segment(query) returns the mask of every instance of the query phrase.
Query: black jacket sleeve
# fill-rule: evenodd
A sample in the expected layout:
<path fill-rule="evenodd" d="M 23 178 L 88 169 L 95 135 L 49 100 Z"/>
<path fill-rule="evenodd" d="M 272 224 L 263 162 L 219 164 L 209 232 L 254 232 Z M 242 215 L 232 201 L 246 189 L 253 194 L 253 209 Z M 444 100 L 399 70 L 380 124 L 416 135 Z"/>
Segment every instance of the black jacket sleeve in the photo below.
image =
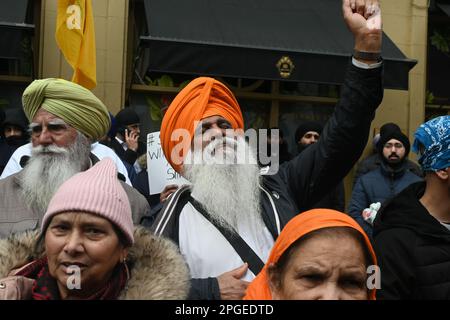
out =
<path fill-rule="evenodd" d="M 217 278 L 206 278 L 202 279 L 191 279 L 191 288 L 187 299 L 198 300 L 219 300 L 221 299 L 219 287 L 218 283 Z"/>
<path fill-rule="evenodd" d="M 415 264 L 411 250 L 414 246 L 415 240 L 415 236 L 413 232 L 406 229 L 401 229 L 397 228 L 382 231 L 375 236 L 374 243 L 374 248 L 376 253 L 381 274 L 381 289 L 377 290 L 377 299 L 389 300 L 402 299 L 412 299 L 413 291 L 416 285 L 415 268 Z"/>
<path fill-rule="evenodd" d="M 350 63 L 341 92 L 341 96 L 333 114 L 325 126 L 319 141 L 311 146 L 280 168 L 280 174 L 282 178 L 288 185 L 289 191 L 301 211 L 308 209 L 325 195 L 343 179 L 357 161 L 366 145 L 371 123 L 375 115 L 375 111 L 381 102 L 383 96 L 382 79 L 382 67 L 368 70 L 359 68 Z"/>

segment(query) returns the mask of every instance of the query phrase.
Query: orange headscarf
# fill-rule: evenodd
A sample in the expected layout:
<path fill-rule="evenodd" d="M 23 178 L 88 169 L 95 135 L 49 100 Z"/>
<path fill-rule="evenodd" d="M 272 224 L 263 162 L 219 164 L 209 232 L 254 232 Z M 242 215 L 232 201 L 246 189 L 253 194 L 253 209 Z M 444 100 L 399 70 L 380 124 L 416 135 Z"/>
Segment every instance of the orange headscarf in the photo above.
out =
<path fill-rule="evenodd" d="M 326 209 L 314 209 L 300 214 L 295 217 L 285 226 L 275 243 L 268 260 L 264 267 L 261 271 L 248 287 L 244 299 L 247 300 L 271 300 L 272 296 L 269 287 L 269 280 L 267 270 L 269 265 L 276 263 L 287 249 L 300 238 L 313 231 L 329 227 L 350 227 L 358 231 L 364 237 L 365 243 L 371 255 L 374 265 L 377 264 L 376 256 L 369 239 L 357 222 L 347 215 L 334 210 Z M 369 300 L 375 300 L 376 289 L 372 289 L 369 296 Z"/>
<path fill-rule="evenodd" d="M 190 82 L 175 98 L 169 107 L 163 118 L 161 128 L 160 135 L 163 151 L 166 158 L 173 168 L 180 173 L 182 166 L 182 161 L 186 155 L 185 151 L 189 149 L 195 130 L 194 126 L 195 122 L 211 116 L 218 115 L 229 121 L 233 129 L 243 129 L 243 117 L 238 103 L 232 92 L 224 85 L 220 82 L 212 78 L 204 77 L 199 77 Z M 182 138 L 182 141 L 172 141 L 171 136 L 175 129 L 184 129 L 188 131 L 190 135 L 190 140 Z M 171 155 L 174 148 L 180 142 L 182 147 L 176 149 L 181 150 L 179 159 L 172 159 Z"/>

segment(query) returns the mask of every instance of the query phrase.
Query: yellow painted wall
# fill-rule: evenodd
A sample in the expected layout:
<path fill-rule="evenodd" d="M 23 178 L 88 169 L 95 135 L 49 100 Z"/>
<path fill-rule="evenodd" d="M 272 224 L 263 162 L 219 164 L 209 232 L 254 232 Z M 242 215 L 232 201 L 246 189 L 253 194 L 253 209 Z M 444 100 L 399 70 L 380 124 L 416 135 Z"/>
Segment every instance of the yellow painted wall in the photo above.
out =
<path fill-rule="evenodd" d="M 92 0 L 95 29 L 97 58 L 97 86 L 93 91 L 96 96 L 102 100 L 113 114 L 117 113 L 123 106 L 125 87 L 124 81 L 125 77 L 126 51 L 126 31 L 128 19 L 128 0 Z M 56 0 L 43 0 L 42 3 L 43 20 L 41 32 L 41 57 L 40 70 L 39 74 L 41 78 L 54 77 L 64 78 L 70 80 L 72 76 L 73 71 L 60 52 L 57 46 L 55 38 L 56 10 Z"/>

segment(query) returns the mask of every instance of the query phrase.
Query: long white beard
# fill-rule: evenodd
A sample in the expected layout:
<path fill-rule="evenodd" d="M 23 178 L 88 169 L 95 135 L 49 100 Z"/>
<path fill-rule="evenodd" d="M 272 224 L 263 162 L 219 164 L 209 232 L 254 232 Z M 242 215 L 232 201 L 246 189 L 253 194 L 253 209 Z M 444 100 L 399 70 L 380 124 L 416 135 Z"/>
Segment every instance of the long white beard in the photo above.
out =
<path fill-rule="evenodd" d="M 186 158 L 191 159 L 190 164 L 184 164 L 185 175 L 192 184 L 192 196 L 202 203 L 213 219 L 220 223 L 225 221 L 237 230 L 242 224 L 257 237 L 261 234 L 263 223 L 260 206 L 259 171 L 255 156 L 243 138 L 238 138 L 236 142 L 229 138 L 214 139 L 203 151 L 196 151 L 188 154 Z M 246 155 L 248 162 L 243 163 L 237 159 L 243 159 Z M 228 147 L 216 149 L 225 143 Z M 230 164 L 230 161 L 238 162 L 240 164 Z M 225 153 L 225 163 L 222 158 Z"/>
<path fill-rule="evenodd" d="M 22 190 L 21 191 L 27 205 L 31 208 L 36 208 L 41 212 L 45 212 L 52 197 L 61 184 L 77 173 L 82 171 L 89 166 L 90 143 L 88 139 L 79 132 L 74 143 L 67 148 L 61 147 L 54 145 L 33 147 L 32 152 L 32 156 L 24 169 L 20 172 L 19 177 Z"/>

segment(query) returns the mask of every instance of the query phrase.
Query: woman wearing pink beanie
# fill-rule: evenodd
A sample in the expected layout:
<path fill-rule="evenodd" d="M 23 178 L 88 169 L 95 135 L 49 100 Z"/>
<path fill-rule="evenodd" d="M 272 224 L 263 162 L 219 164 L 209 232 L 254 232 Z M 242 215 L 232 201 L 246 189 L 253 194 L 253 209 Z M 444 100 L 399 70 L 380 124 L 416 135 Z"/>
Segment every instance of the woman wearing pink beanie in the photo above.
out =
<path fill-rule="evenodd" d="M 0 277 L 6 277 L 0 280 L 0 299 L 27 299 L 42 300 L 65 299 L 185 299 L 189 288 L 189 277 L 187 268 L 176 246 L 167 240 L 155 237 L 143 228 L 134 229 L 128 197 L 117 179 L 117 170 L 113 161 L 107 157 L 89 169 L 74 176 L 62 184 L 51 200 L 43 219 L 40 234 L 33 232 L 13 236 L 8 239 L 0 241 Z"/>

